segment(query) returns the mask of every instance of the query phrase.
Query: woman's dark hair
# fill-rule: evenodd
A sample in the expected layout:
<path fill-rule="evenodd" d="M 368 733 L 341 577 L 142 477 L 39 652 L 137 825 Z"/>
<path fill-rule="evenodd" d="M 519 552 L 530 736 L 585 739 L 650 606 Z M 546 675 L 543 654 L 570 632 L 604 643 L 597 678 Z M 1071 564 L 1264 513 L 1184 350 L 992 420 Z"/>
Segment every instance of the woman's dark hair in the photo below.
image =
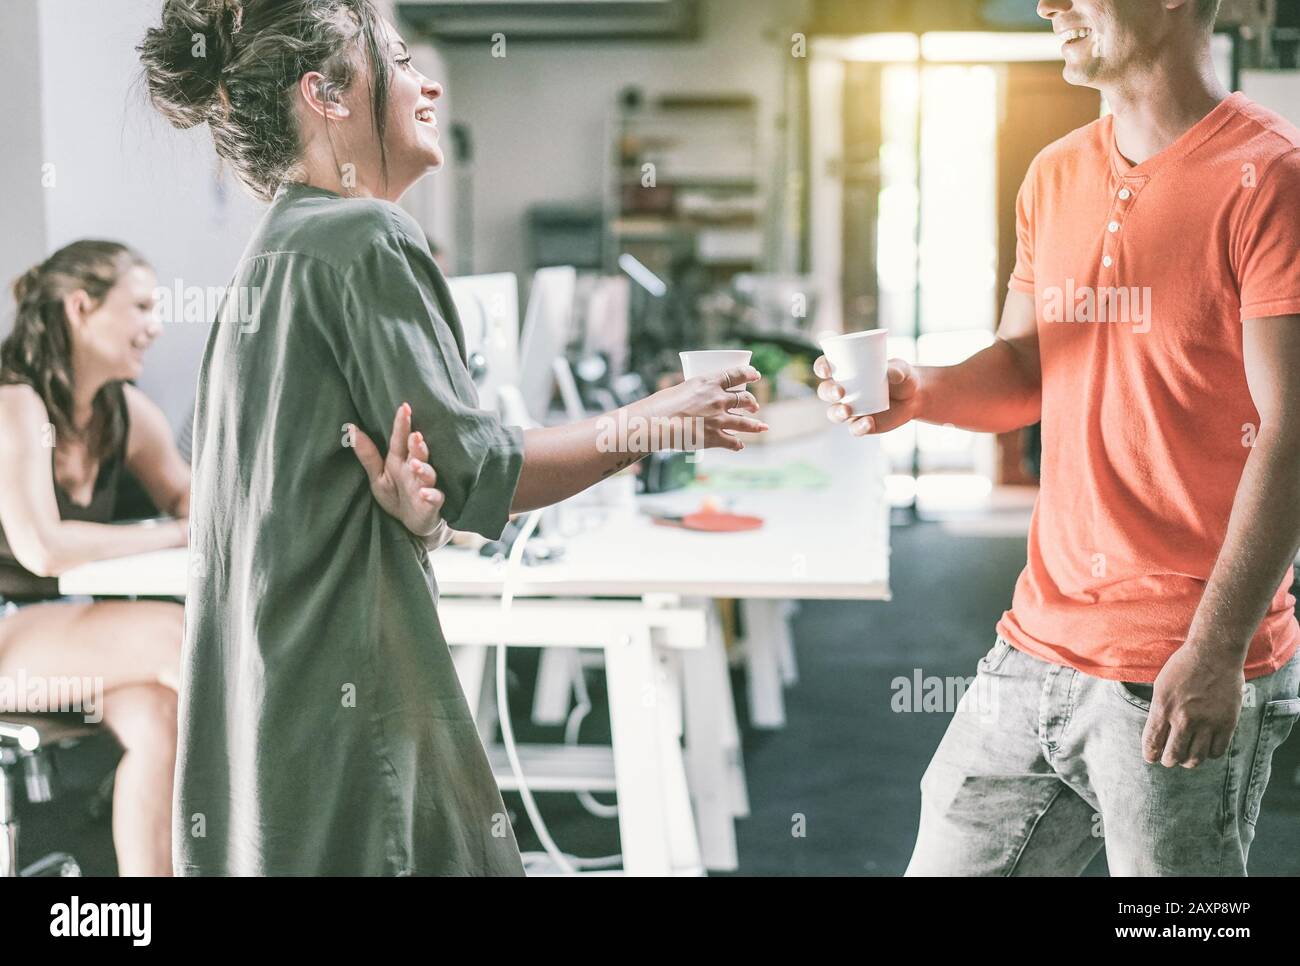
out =
<path fill-rule="evenodd" d="M 42 399 L 57 436 L 85 439 L 93 459 L 106 460 L 121 444 L 126 427 L 117 380 L 106 383 L 95 396 L 91 420 L 83 434 L 74 423 L 74 387 L 70 336 L 63 298 L 81 289 L 98 306 L 131 266 L 149 267 L 143 257 L 123 244 L 101 240 L 80 240 L 65 246 L 19 277 L 12 286 L 17 308 L 13 330 L 0 346 L 0 384 L 24 384 L 32 387 Z"/>
<path fill-rule="evenodd" d="M 388 57 L 380 41 L 380 17 L 371 0 L 165 0 L 160 26 L 148 30 L 138 49 L 151 102 L 174 126 L 184 129 L 207 122 L 218 153 L 257 196 L 269 201 L 300 160 L 301 146 L 293 105 L 296 86 L 304 73 L 319 72 L 325 77 L 323 96 L 328 99 L 349 88 L 363 59 L 368 66 L 373 122 L 385 179 L 388 173 L 384 137 L 390 75 Z"/>

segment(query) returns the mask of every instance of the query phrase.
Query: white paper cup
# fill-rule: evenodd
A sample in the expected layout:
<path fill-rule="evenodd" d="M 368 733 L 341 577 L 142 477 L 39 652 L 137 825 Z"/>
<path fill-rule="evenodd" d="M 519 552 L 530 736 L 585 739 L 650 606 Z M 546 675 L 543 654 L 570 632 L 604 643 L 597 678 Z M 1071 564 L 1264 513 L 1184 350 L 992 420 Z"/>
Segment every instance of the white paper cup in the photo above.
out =
<path fill-rule="evenodd" d="M 683 374 L 686 379 L 748 365 L 753 354 L 749 350 L 699 350 L 679 352 L 679 356 L 682 364 Z M 738 391 L 744 391 L 747 384 L 730 387 Z"/>
<path fill-rule="evenodd" d="M 888 330 L 883 328 L 828 337 L 820 340 L 821 349 L 832 367 L 832 378 L 844 387 L 846 395 L 839 401 L 851 406 L 854 415 L 865 415 L 883 412 L 890 407 L 887 371 L 887 344 Z"/>
<path fill-rule="evenodd" d="M 750 364 L 752 353 L 748 350 L 698 350 L 680 352 L 679 357 L 682 363 L 683 375 L 686 379 L 718 372 Z M 735 454 L 725 450 L 707 451 L 702 450 L 695 453 L 696 466 L 717 468 L 720 459 L 724 461 Z M 747 384 L 739 384 L 728 388 L 740 392 L 746 391 Z"/>

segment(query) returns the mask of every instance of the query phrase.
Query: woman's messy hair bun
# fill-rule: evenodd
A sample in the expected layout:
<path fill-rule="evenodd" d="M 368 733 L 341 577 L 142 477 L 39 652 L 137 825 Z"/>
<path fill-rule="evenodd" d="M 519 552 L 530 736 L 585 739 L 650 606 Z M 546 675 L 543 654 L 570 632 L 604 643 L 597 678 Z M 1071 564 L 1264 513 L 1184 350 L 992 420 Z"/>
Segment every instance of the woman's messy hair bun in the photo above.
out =
<path fill-rule="evenodd" d="M 172 125 L 184 129 L 206 122 L 211 129 L 217 154 L 231 165 L 240 179 L 259 197 L 268 201 L 300 162 L 301 147 L 293 101 L 298 82 L 305 73 L 320 72 L 333 90 L 346 91 L 359 71 L 369 71 L 372 112 L 382 160 L 387 164 L 383 144 L 390 70 L 381 18 L 372 0 L 164 0 L 160 25 L 147 31 L 138 49 L 150 101 Z"/>
<path fill-rule="evenodd" d="M 30 296 L 34 296 L 39 287 L 44 263 L 38 263 L 30 268 L 16 279 L 13 283 L 12 288 L 13 297 L 20 306 L 24 304 Z"/>
<path fill-rule="evenodd" d="M 185 130 L 207 120 L 226 103 L 222 71 L 233 58 L 235 36 L 242 26 L 244 7 L 242 0 L 166 0 L 160 26 L 147 31 L 139 51 L 152 104 L 175 126 Z"/>

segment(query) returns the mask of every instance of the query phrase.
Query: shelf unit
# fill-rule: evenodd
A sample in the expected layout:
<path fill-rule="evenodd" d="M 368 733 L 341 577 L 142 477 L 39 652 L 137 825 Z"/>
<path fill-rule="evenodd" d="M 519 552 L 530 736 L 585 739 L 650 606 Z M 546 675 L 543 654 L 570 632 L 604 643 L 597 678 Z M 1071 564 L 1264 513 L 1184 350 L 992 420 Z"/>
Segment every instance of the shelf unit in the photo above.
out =
<path fill-rule="evenodd" d="M 608 123 L 610 155 L 605 193 L 606 231 L 606 271 L 616 271 L 618 255 L 628 251 L 655 271 L 667 275 L 676 259 L 687 255 L 721 275 L 757 270 L 764 260 L 765 222 L 765 184 L 761 168 L 757 102 L 752 95 L 670 94 L 647 100 L 625 96 Z"/>

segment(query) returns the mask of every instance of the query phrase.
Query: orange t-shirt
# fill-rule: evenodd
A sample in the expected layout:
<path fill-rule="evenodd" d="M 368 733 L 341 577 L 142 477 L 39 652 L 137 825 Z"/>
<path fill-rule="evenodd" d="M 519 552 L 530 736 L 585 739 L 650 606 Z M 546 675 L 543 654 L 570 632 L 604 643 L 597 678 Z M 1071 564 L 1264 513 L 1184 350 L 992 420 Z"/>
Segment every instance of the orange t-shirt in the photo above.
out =
<path fill-rule="evenodd" d="M 1183 643 L 1226 534 L 1232 504 L 1259 420 L 1243 371 L 1243 320 L 1300 313 L 1300 129 L 1235 92 L 1161 153 L 1134 167 L 1116 150 L 1110 116 L 1075 131 L 1043 150 L 1032 163 L 1018 197 L 1018 250 L 1010 288 L 1035 295 L 1042 374 L 1042 484 L 1030 526 L 1028 561 L 997 631 L 1027 653 L 1103 678 L 1151 682 L 1174 651 Z M 1247 678 L 1274 672 L 1291 657 L 1300 641 L 1289 569 L 1250 645 L 1244 669 Z"/>

